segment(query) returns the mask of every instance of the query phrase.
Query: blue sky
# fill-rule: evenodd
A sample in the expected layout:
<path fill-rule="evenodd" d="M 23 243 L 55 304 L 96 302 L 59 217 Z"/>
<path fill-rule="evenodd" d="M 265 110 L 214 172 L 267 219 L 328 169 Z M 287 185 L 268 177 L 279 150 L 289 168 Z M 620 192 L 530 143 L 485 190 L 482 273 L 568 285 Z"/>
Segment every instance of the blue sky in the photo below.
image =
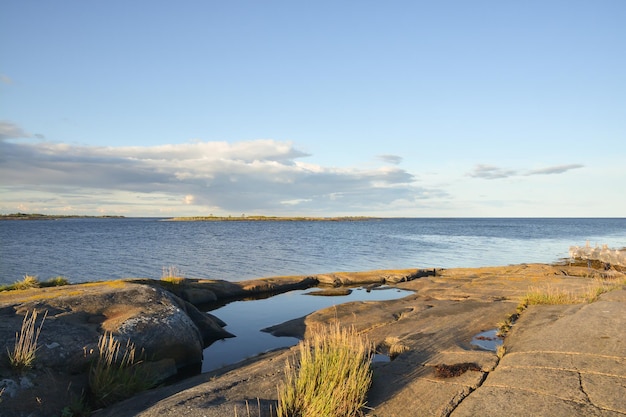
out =
<path fill-rule="evenodd" d="M 11 0 L 0 3 L 0 211 L 141 216 L 202 215 L 213 214 L 429 216 L 625 216 L 626 209 L 626 5 L 624 1 L 349 1 L 342 2 L 246 1 L 108 1 L 104 2 Z"/>

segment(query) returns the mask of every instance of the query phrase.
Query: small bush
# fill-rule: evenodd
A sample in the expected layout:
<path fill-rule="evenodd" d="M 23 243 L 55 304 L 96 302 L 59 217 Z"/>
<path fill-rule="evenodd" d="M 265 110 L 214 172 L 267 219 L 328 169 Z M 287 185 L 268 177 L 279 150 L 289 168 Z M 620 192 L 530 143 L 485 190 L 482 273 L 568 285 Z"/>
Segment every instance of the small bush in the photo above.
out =
<path fill-rule="evenodd" d="M 51 278 L 46 281 L 40 283 L 41 288 L 42 287 L 47 287 L 64 286 L 69 285 L 69 280 L 66 278 L 62 276 L 56 276 L 58 277 Z"/>
<path fill-rule="evenodd" d="M 359 335 L 354 328 L 344 330 L 338 324 L 315 330 L 311 337 L 306 339 L 299 344 L 299 362 L 295 363 L 287 362 L 285 384 L 279 391 L 278 417 L 348 417 L 362 415 L 362 409 L 365 405 L 366 395 L 370 385 L 372 376 L 370 366 L 373 347 L 371 343 Z"/>
<path fill-rule="evenodd" d="M 153 383 L 138 365 L 142 362 L 136 359 L 136 346 L 129 340 L 123 348 L 120 341 L 116 340 L 111 333 L 100 336 L 98 346 L 98 356 L 89 373 L 89 384 L 94 403 L 98 406 L 106 406 L 130 397 L 135 394 L 152 387 Z"/>
<path fill-rule="evenodd" d="M 38 339 L 46 317 L 47 317 L 47 310 L 45 313 L 38 328 L 36 327 L 37 311 L 33 309 L 32 314 L 26 313 L 23 320 L 20 332 L 16 334 L 16 338 L 14 348 L 12 352 L 7 349 L 10 364 L 15 368 L 20 369 L 31 368 L 36 357 L 37 345 Z"/>

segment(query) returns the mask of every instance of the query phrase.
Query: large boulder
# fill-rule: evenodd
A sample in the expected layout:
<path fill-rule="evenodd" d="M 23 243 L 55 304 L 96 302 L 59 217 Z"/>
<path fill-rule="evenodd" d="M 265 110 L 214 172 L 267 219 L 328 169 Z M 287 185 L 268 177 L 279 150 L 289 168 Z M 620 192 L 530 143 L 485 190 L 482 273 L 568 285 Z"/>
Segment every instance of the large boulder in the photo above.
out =
<path fill-rule="evenodd" d="M 224 323 L 199 311 L 192 305 L 159 287 L 119 281 L 107 282 L 9 292 L 0 295 L 0 338 L 7 346 L 0 346 L 3 351 L 12 349 L 16 331 L 20 328 L 24 315 L 35 310 L 42 314 L 48 312 L 39 339 L 38 363 L 45 367 L 76 373 L 84 371 L 97 351 L 98 337 L 106 332 L 125 343 L 128 339 L 142 352 L 146 361 L 170 360 L 178 369 L 202 363 L 202 349 L 216 340 L 233 336 L 222 329 Z"/>

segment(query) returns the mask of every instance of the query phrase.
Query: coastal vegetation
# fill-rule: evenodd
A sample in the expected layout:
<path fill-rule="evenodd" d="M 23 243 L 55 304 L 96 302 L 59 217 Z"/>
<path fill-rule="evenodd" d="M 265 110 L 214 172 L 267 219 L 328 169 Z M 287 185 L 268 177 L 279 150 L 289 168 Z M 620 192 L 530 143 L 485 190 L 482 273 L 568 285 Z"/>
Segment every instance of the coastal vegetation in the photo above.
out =
<path fill-rule="evenodd" d="M 153 386 L 151 379 L 140 367 L 141 358 L 137 356 L 136 347 L 129 339 L 123 347 L 121 342 L 113 337 L 112 333 L 106 333 L 100 336 L 98 344 L 98 355 L 90 370 L 89 377 L 89 385 L 94 403 L 98 406 L 106 406 L 130 397 Z"/>
<path fill-rule="evenodd" d="M 33 288 L 40 288 L 60 286 L 69 285 L 69 280 L 63 276 L 59 276 L 51 278 L 45 281 L 40 281 L 36 276 L 27 274 L 21 281 L 17 281 L 12 284 L 0 285 L 0 291 L 23 290 Z"/>
<path fill-rule="evenodd" d="M 372 373 L 370 365 L 373 348 L 371 343 L 353 328 L 343 328 L 336 323 L 313 330 L 310 336 L 299 344 L 299 359 L 297 363 L 287 361 L 284 386 L 279 391 L 278 417 L 312 417 L 316 416 L 345 417 L 362 415 L 362 410 L 366 403 L 365 399 L 371 383 Z"/>
<path fill-rule="evenodd" d="M 527 320 L 540 319 L 544 312 L 559 311 L 568 316 L 601 312 L 605 307 L 599 303 L 580 309 L 567 307 L 571 303 L 614 302 L 619 296 L 599 297 L 603 293 L 626 286 L 624 273 L 602 266 L 589 270 L 587 264 L 566 263 L 557 265 L 526 264 L 500 267 L 437 270 L 435 274 L 419 274 L 415 270 L 325 274 L 333 284 L 340 277 L 343 283 L 370 283 L 372 278 L 413 277 L 397 281 L 399 288 L 418 290 L 419 294 L 388 305 L 373 303 L 356 303 L 310 314 L 305 321 L 286 322 L 280 331 L 300 337 L 307 336 L 299 346 L 271 356 L 256 373 L 257 366 L 237 368 L 242 382 L 221 381 L 218 374 L 207 383 L 207 397 L 188 399 L 198 408 L 215 404 L 221 389 L 228 390 L 228 407 L 243 416 L 262 415 L 280 416 L 345 415 L 359 416 L 367 412 L 393 416 L 388 405 L 379 403 L 381 385 L 394 383 L 391 374 L 379 370 L 395 368 L 400 373 L 405 363 L 419 364 L 420 372 L 406 373 L 407 382 L 433 376 L 454 378 L 464 372 L 490 368 L 489 353 L 481 352 L 470 359 L 443 360 L 440 353 L 467 342 L 465 336 L 478 327 L 472 320 L 458 322 L 458 317 L 475 317 L 481 328 L 493 327 L 493 317 L 506 317 L 502 324 L 504 335 L 529 306 L 553 304 L 557 307 L 534 309 Z M 4 315 L 2 333 L 9 359 L 24 346 L 23 352 L 32 352 L 30 365 L 15 365 L 4 356 L 0 368 L 7 382 L 0 381 L 0 401 L 7 410 L 42 410 L 38 415 L 87 416 L 90 410 L 103 407 L 112 410 L 104 415 L 113 415 L 122 408 L 112 405 L 172 376 L 173 368 L 161 369 L 142 334 L 158 335 L 159 345 L 170 341 L 161 332 L 165 327 L 141 328 L 120 338 L 115 327 L 147 314 L 143 307 L 161 304 L 153 298 L 164 288 L 182 297 L 186 309 L 180 323 L 203 317 L 191 307 L 203 288 L 218 297 L 243 297 L 247 292 L 274 289 L 277 284 L 290 287 L 295 283 L 320 284 L 322 277 L 277 277 L 238 283 L 186 278 L 177 266 L 164 267 L 161 280 L 136 279 L 125 281 L 90 282 L 52 290 L 37 290 L 41 283 L 33 276 L 24 276 L 23 285 L 31 290 L 0 293 Z M 81 364 L 69 372 L 73 362 L 59 361 L 61 350 L 74 352 Z M 388 363 L 370 363 L 373 352 L 401 359 Z M 436 405 L 445 403 L 456 394 L 447 392 L 427 399 Z M 515 360 L 503 344 L 490 355 Z M 77 327 L 76 316 L 91 332 L 72 334 Z M 423 354 L 423 343 L 436 346 L 430 356 Z M 173 337 L 176 346 L 186 347 L 194 343 L 182 343 L 182 337 Z M 163 292 L 165 301 L 177 306 L 167 292 Z M 46 310 L 55 315 L 49 325 L 50 316 L 41 318 Z M 210 415 L 230 415 L 225 408 Z M 430 337 L 431 332 L 445 333 L 445 337 Z M 121 291 L 127 291 L 128 298 L 116 298 Z M 217 331 L 223 325 L 214 320 L 212 325 Z M 257 398 L 257 405 L 246 403 L 251 398 Z M 512 339 L 518 353 L 519 339 Z M 528 324 L 525 316 L 517 327 Z M 433 314 L 440 318 L 434 325 L 432 319 Z M 64 311 L 69 304 L 74 314 Z M 178 335 L 197 333 L 187 330 Z M 498 302 L 482 302 L 487 298 Z"/>
<path fill-rule="evenodd" d="M 37 315 L 37 311 L 33 310 L 31 314 L 27 312 L 24 317 L 20 331 L 16 335 L 15 345 L 12 351 L 8 351 L 8 355 L 9 361 L 12 367 L 20 370 L 32 367 L 36 357 L 38 339 L 46 317 L 48 312 L 46 310 L 38 328 L 36 325 Z"/>
<path fill-rule="evenodd" d="M 167 267 L 163 266 L 162 273 L 161 281 L 171 284 L 177 285 L 182 283 L 185 279 L 181 271 L 177 267 L 172 265 Z"/>
<path fill-rule="evenodd" d="M 608 281 L 595 279 L 593 284 L 590 284 L 588 288 L 582 292 L 577 292 L 553 287 L 549 285 L 543 289 L 535 287 L 531 287 L 529 292 L 523 297 L 519 307 L 523 309 L 530 305 L 558 305 L 569 304 L 588 303 L 596 301 L 601 294 L 605 293 L 618 288 L 626 284 L 626 280 Z"/>
<path fill-rule="evenodd" d="M 548 285 L 542 288 L 533 286 L 529 288 L 529 290 L 521 299 L 518 305 L 515 313 L 507 315 L 505 319 L 497 324 L 498 328 L 497 333 L 500 337 L 504 337 L 523 311 L 530 305 L 563 305 L 587 303 L 591 303 L 597 301 L 600 295 L 619 288 L 626 285 L 626 278 L 622 277 L 617 279 L 606 279 L 594 278 L 592 283 L 585 289 L 581 291 L 568 290 Z"/>
<path fill-rule="evenodd" d="M 378 351 L 386 352 L 387 356 L 392 360 L 402 353 L 407 351 L 410 349 L 396 336 L 388 336 L 379 347 Z"/>

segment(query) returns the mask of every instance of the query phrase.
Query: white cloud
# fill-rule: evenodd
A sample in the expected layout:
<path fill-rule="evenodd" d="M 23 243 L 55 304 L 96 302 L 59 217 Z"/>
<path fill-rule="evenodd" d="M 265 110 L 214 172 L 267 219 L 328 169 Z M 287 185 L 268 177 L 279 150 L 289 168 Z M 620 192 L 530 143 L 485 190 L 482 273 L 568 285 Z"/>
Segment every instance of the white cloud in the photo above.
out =
<path fill-rule="evenodd" d="M 515 175 L 517 175 L 517 171 L 504 169 L 495 166 L 479 164 L 480 165 L 476 165 L 472 172 L 468 173 L 469 176 L 477 178 L 490 179 L 497 179 L 509 177 Z"/>
<path fill-rule="evenodd" d="M 562 165 L 532 170 L 527 172 L 525 175 L 541 175 L 560 174 L 568 171 L 574 169 L 582 168 L 585 166 L 581 164 L 570 164 L 566 165 Z"/>
<path fill-rule="evenodd" d="M 24 130 L 19 126 L 11 122 L 7 121 L 0 121 L 0 141 L 11 139 L 21 139 L 32 138 L 41 140 L 45 139 L 45 136 L 41 134 L 32 134 Z"/>
<path fill-rule="evenodd" d="M 400 164 L 403 160 L 402 156 L 386 154 L 384 155 L 379 155 L 378 158 L 379 159 L 387 163 L 390 163 L 396 165 Z"/>
<path fill-rule="evenodd" d="M 469 177 L 488 179 L 498 179 L 521 175 L 525 176 L 542 175 L 561 174 L 574 169 L 582 168 L 585 166 L 581 164 L 570 164 L 547 167 L 525 171 L 501 168 L 496 166 L 479 164 L 475 166 L 473 170 L 467 174 Z"/>
<path fill-rule="evenodd" d="M 393 201 L 418 201 L 424 198 L 425 188 L 416 186 L 414 175 L 395 166 L 373 169 L 359 169 L 321 166 L 297 160 L 307 154 L 296 149 L 291 143 L 265 139 L 233 143 L 221 142 L 199 142 L 146 147 L 94 147 L 45 142 L 25 143 L 0 142 L 0 177 L 5 190 L 17 204 L 20 195 L 24 197 L 22 203 L 33 202 L 33 195 L 44 195 L 58 207 L 71 205 L 79 212 L 83 206 L 95 210 L 113 200 L 116 208 L 126 203 L 129 210 L 146 210 L 150 204 L 168 212 L 179 210 L 206 210 L 212 212 L 245 212 L 274 213 L 288 208 L 329 213 L 383 210 L 392 206 Z M 431 190 L 432 195 L 442 195 L 437 190 Z M 16 126 L 5 125 L 7 132 Z M 72 195 L 63 200 L 62 195 Z"/>
<path fill-rule="evenodd" d="M 281 201 L 281 204 L 289 206 L 293 206 L 298 205 L 304 203 L 310 202 L 313 200 L 309 199 L 295 199 L 293 200 L 289 200 Z"/>
<path fill-rule="evenodd" d="M 12 139 L 21 138 L 29 138 L 33 136 L 15 124 L 7 121 L 0 121 L 0 140 Z"/>

